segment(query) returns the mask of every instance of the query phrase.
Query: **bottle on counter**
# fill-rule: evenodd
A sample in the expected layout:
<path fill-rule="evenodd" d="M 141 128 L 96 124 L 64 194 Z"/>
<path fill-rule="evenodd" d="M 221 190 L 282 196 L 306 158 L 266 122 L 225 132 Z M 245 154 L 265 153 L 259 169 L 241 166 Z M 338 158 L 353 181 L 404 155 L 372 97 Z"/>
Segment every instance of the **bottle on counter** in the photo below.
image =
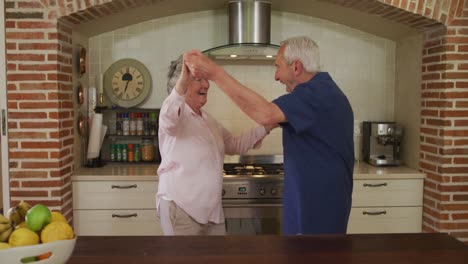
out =
<path fill-rule="evenodd" d="M 130 115 L 129 123 L 130 135 L 135 135 L 137 134 L 136 130 L 137 132 L 137 122 L 136 113 L 131 112 Z"/>
<path fill-rule="evenodd" d="M 116 113 L 117 118 L 116 119 L 116 134 L 119 135 L 123 135 L 123 134 L 122 113 L 118 112 L 119 113 Z"/>
<path fill-rule="evenodd" d="M 130 134 L 130 130 L 129 113 L 127 112 L 123 113 L 122 114 L 122 127 L 123 135 L 128 136 Z"/>
<path fill-rule="evenodd" d="M 157 124 L 156 113 L 152 112 L 150 115 L 150 120 L 149 124 L 150 123 L 149 127 L 150 131 L 150 135 L 154 136 L 157 135 Z"/>
<path fill-rule="evenodd" d="M 110 159 L 112 161 L 116 161 L 117 159 L 117 144 L 111 144 Z"/>
<path fill-rule="evenodd" d="M 143 113 L 137 113 L 136 126 L 136 134 L 141 136 L 142 135 L 144 134 L 144 126 Z"/>
<path fill-rule="evenodd" d="M 140 162 L 141 160 L 141 149 L 140 144 L 135 144 L 134 149 L 135 147 L 134 154 L 134 161 L 136 162 Z"/>
<path fill-rule="evenodd" d="M 116 117 L 116 113 L 112 112 L 111 111 L 108 122 L 109 134 L 111 135 L 115 135 L 117 134 L 116 129 L 117 118 Z"/>
<path fill-rule="evenodd" d="M 127 158 L 128 162 L 134 162 L 134 144 L 128 144 L 127 147 L 128 145 L 127 154 Z"/>
<path fill-rule="evenodd" d="M 116 144 L 116 161 L 121 162 L 122 160 L 122 148 L 121 144 Z"/>
<path fill-rule="evenodd" d="M 149 113 L 143 113 L 143 126 L 144 128 L 143 135 L 148 136 L 150 135 L 150 122 Z"/>
<path fill-rule="evenodd" d="M 122 150 L 122 160 L 123 162 L 127 162 L 128 160 L 128 151 L 127 144 L 121 144 Z"/>

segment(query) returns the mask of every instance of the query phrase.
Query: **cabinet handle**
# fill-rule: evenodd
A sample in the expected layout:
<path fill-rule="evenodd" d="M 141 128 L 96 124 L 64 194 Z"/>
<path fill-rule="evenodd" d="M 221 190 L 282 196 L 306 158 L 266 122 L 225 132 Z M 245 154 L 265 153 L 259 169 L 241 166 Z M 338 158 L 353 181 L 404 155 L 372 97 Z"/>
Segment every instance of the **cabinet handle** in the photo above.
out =
<path fill-rule="evenodd" d="M 6 136 L 7 125 L 6 118 L 6 110 L 4 109 L 2 109 L 2 117 L 1 117 L 2 119 L 1 124 L 2 122 L 1 128 L 2 126 L 2 135 L 5 136 Z"/>
<path fill-rule="evenodd" d="M 386 214 L 386 213 L 385 209 L 384 211 L 375 212 L 371 212 L 363 211 L 363 213 L 361 214 L 366 215 L 373 215 L 371 216 L 375 215 L 379 215 Z"/>
<path fill-rule="evenodd" d="M 136 217 L 138 216 L 137 213 L 133 213 L 135 214 L 120 215 L 118 214 L 112 214 L 112 218 L 125 218 Z"/>
<path fill-rule="evenodd" d="M 111 188 L 114 189 L 126 189 L 137 188 L 137 185 L 135 184 L 131 185 L 122 185 L 124 186 L 116 185 L 111 185 Z"/>
<path fill-rule="evenodd" d="M 387 186 L 387 183 L 373 184 L 364 183 L 363 186 L 366 187 L 378 187 Z"/>

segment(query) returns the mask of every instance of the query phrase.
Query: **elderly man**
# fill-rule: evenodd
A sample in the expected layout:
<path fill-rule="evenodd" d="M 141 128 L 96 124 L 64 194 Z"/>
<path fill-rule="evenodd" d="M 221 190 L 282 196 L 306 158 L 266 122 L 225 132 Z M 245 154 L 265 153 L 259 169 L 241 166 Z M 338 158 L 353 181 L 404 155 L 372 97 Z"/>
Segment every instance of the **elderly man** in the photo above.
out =
<path fill-rule="evenodd" d="M 352 109 L 346 97 L 327 72 L 319 72 L 319 50 L 317 44 L 308 37 L 293 37 L 282 42 L 275 61 L 276 68 L 275 79 L 285 85 L 288 93 L 270 102 L 240 83 L 227 73 L 218 65 L 198 51 L 191 51 L 184 55 L 185 62 L 195 78 L 204 78 L 214 81 L 221 90 L 225 93 L 251 118 L 258 123 L 264 125 L 280 124 L 283 130 L 284 169 L 285 171 L 283 197 L 283 234 L 342 234 L 346 232 L 351 207 L 352 193 L 352 178 L 354 162 L 353 127 L 354 122 Z"/>

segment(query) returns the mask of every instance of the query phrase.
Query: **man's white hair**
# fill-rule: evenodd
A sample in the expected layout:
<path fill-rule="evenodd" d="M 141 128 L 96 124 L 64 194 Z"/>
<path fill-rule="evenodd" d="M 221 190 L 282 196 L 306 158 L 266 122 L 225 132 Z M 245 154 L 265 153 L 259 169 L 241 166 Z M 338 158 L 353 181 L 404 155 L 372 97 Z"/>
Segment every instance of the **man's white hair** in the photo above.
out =
<path fill-rule="evenodd" d="M 296 37 L 292 37 L 280 42 L 281 46 L 285 45 L 284 53 L 284 57 L 288 64 L 291 64 L 295 59 L 301 62 L 307 72 L 318 72 L 320 68 L 320 63 L 319 48 L 315 41 L 306 36 L 298 36 Z"/>

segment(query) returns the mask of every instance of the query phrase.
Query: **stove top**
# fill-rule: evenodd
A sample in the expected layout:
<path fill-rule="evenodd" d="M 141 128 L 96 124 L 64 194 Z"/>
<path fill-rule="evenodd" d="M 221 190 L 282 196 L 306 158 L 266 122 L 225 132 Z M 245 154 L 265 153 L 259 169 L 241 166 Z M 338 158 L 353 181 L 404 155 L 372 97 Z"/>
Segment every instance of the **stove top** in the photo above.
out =
<path fill-rule="evenodd" d="M 224 164 L 223 173 L 225 179 L 240 178 L 282 178 L 284 174 L 283 163 L 283 155 L 246 155 L 244 156 L 226 156 Z"/>
<path fill-rule="evenodd" d="M 225 204 L 229 200 L 238 202 L 243 199 L 257 200 L 264 200 L 268 199 L 269 201 L 276 200 L 274 203 L 281 203 L 283 186 L 284 172 L 282 156 L 239 156 L 235 159 L 224 163 L 223 172 L 224 176 L 223 185 L 223 200 Z"/>
<path fill-rule="evenodd" d="M 238 175 L 284 175 L 283 164 L 224 164 L 223 171 L 224 175 L 233 175 L 231 176 Z"/>

